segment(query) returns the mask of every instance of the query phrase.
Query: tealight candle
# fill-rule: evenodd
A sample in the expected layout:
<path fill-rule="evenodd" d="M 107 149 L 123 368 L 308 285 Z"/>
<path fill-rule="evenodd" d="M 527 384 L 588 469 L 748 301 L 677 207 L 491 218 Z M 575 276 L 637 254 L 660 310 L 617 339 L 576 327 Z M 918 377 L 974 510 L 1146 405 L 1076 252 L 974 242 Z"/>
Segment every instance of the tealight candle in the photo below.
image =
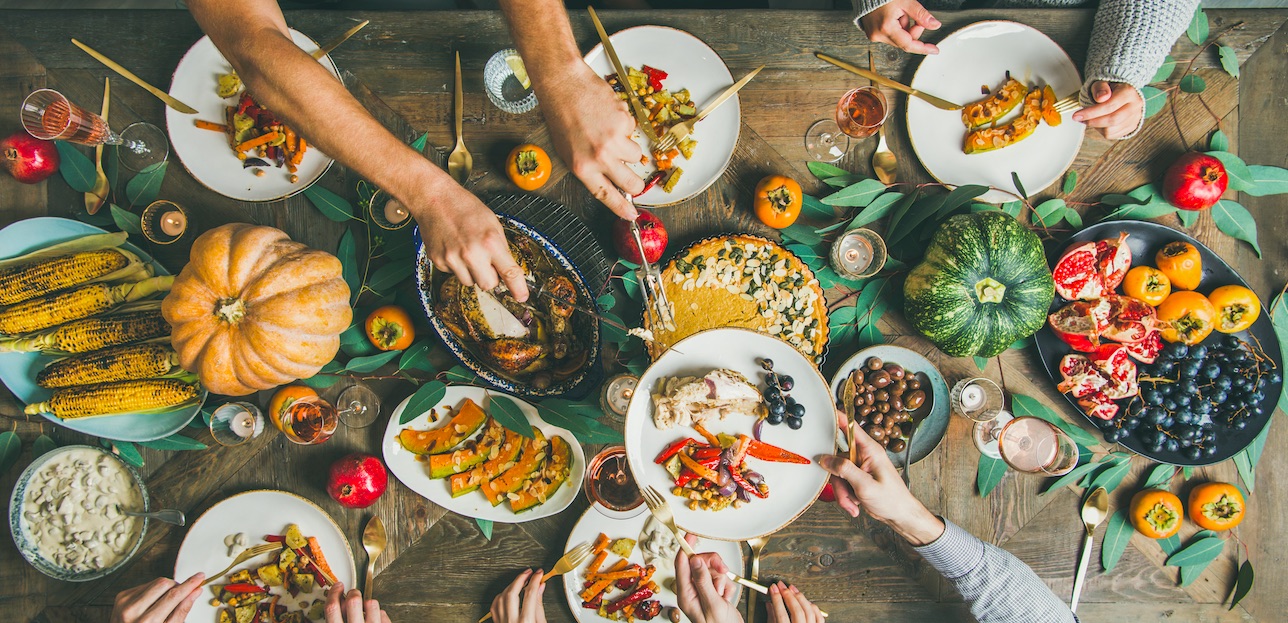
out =
<path fill-rule="evenodd" d="M 391 199 L 384 205 L 384 215 L 386 219 L 390 224 L 395 225 L 400 224 L 409 218 L 409 211 L 397 200 Z"/>
<path fill-rule="evenodd" d="M 249 437 L 254 433 L 255 423 L 255 417 L 248 411 L 243 410 L 232 416 L 229 423 L 229 427 L 232 432 L 238 436 L 244 438 Z"/>
<path fill-rule="evenodd" d="M 177 210 L 172 210 L 163 214 L 160 219 L 160 230 L 167 235 L 172 236 L 179 236 L 186 230 L 187 222 L 186 215 Z"/>
<path fill-rule="evenodd" d="M 960 399 L 961 404 L 964 409 L 973 411 L 984 406 L 985 400 L 984 390 L 977 384 L 971 384 L 963 388 Z"/>
<path fill-rule="evenodd" d="M 625 418 L 631 400 L 638 384 L 638 378 L 629 374 L 621 374 L 611 378 L 605 383 L 601 399 L 601 408 L 610 415 L 619 419 Z"/>
<path fill-rule="evenodd" d="M 832 268 L 839 274 L 846 278 L 855 279 L 871 276 L 882 268 L 886 260 L 886 251 L 884 243 L 876 233 L 868 229 L 860 228 L 848 231 L 835 240 L 831 248 L 830 261 Z"/>

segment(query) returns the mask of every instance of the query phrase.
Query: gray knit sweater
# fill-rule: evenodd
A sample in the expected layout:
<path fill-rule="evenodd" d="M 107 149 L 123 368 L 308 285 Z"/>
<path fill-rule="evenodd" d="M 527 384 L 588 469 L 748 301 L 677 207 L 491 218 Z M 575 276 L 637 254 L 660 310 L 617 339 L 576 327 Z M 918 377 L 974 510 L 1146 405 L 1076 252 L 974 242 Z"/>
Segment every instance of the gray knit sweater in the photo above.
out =
<path fill-rule="evenodd" d="M 1087 88 L 1091 82 L 1099 80 L 1129 84 L 1137 89 L 1147 84 L 1161 65 L 1176 39 L 1184 32 L 1200 0 L 1101 0 L 1098 4 L 1084 71 L 1083 104 L 1091 104 Z M 988 4 L 993 8 L 1073 8 L 1097 5 L 1086 0 L 997 0 Z M 890 0 L 853 0 L 858 19 Z M 921 0 L 928 10 L 957 9 L 964 3 L 960 0 Z M 1136 130 L 1123 138 L 1131 137 L 1140 129 Z"/>

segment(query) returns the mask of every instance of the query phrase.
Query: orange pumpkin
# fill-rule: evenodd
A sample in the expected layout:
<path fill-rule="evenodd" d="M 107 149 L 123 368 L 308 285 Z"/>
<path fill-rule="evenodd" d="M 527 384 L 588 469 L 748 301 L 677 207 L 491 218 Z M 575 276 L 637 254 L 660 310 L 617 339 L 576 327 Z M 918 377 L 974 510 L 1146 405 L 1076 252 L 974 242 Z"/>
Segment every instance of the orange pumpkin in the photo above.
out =
<path fill-rule="evenodd" d="M 171 340 L 183 368 L 195 374 L 212 393 L 236 396 L 244 395 L 315 375 L 339 350 L 339 334 L 351 324 L 350 289 L 341 277 L 341 262 L 331 254 L 291 241 L 283 231 L 269 227 L 234 222 L 206 232 L 193 243 L 189 263 L 180 273 L 162 304 L 162 314 L 172 327 Z"/>

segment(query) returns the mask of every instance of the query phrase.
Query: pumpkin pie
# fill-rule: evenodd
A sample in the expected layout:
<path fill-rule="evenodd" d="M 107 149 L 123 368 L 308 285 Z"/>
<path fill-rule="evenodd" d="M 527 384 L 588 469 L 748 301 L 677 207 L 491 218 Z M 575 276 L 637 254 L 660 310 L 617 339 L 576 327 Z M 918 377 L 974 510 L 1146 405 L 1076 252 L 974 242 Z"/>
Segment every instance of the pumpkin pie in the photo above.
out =
<path fill-rule="evenodd" d="M 774 242 L 750 235 L 727 235 L 702 240 L 679 252 L 661 272 L 663 287 L 674 311 L 674 330 L 650 325 L 646 314 L 645 323 L 655 339 L 647 342 L 650 356 L 655 359 L 676 342 L 701 331 L 714 328 L 737 327 L 759 331 L 786 341 L 816 363 L 821 363 L 828 335 L 827 307 L 822 288 L 810 269 L 796 255 Z"/>

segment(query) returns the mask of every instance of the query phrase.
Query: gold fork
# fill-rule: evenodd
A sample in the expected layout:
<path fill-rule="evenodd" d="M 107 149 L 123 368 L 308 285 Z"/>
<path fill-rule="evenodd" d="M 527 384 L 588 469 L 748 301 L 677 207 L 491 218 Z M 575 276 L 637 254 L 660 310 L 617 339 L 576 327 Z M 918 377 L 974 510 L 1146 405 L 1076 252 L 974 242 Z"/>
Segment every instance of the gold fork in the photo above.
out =
<path fill-rule="evenodd" d="M 237 556 L 231 564 L 217 574 L 208 576 L 206 580 L 202 582 L 200 586 L 204 586 L 222 577 L 231 571 L 235 567 L 251 559 L 264 554 L 280 550 L 284 545 L 281 543 L 266 543 L 246 549 Z"/>
<path fill-rule="evenodd" d="M 583 543 L 565 553 L 557 562 L 553 569 L 545 574 L 542 579 L 543 583 L 553 578 L 567 573 L 578 567 L 590 557 L 592 547 L 590 543 Z M 493 618 L 490 612 L 480 619 L 478 623 L 483 623 Z"/>
<path fill-rule="evenodd" d="M 727 88 L 701 110 L 695 117 L 671 127 L 659 140 L 658 147 L 660 151 L 667 152 L 674 148 L 692 133 L 696 124 L 702 120 L 740 90 L 763 69 L 765 65 L 761 65 L 734 84 Z"/>
<path fill-rule="evenodd" d="M 1082 108 L 1081 104 L 1076 94 L 1058 100 L 1054 105 L 1055 110 L 1062 115 Z"/>
<path fill-rule="evenodd" d="M 750 573 L 750 577 L 754 580 L 759 580 L 759 568 L 761 555 L 768 542 L 768 536 L 761 536 L 746 541 L 751 552 Z M 747 600 L 746 623 L 753 623 L 754 619 L 756 597 L 755 593 L 750 593 Z"/>
<path fill-rule="evenodd" d="M 686 554 L 691 557 L 698 555 L 681 535 L 675 524 L 673 513 L 669 505 L 657 490 L 651 486 L 642 490 L 643 497 L 654 517 L 671 531 Z M 768 594 L 768 588 L 755 582 L 746 579 L 730 571 L 726 571 L 725 576 L 732 581 L 763 594 Z"/>

